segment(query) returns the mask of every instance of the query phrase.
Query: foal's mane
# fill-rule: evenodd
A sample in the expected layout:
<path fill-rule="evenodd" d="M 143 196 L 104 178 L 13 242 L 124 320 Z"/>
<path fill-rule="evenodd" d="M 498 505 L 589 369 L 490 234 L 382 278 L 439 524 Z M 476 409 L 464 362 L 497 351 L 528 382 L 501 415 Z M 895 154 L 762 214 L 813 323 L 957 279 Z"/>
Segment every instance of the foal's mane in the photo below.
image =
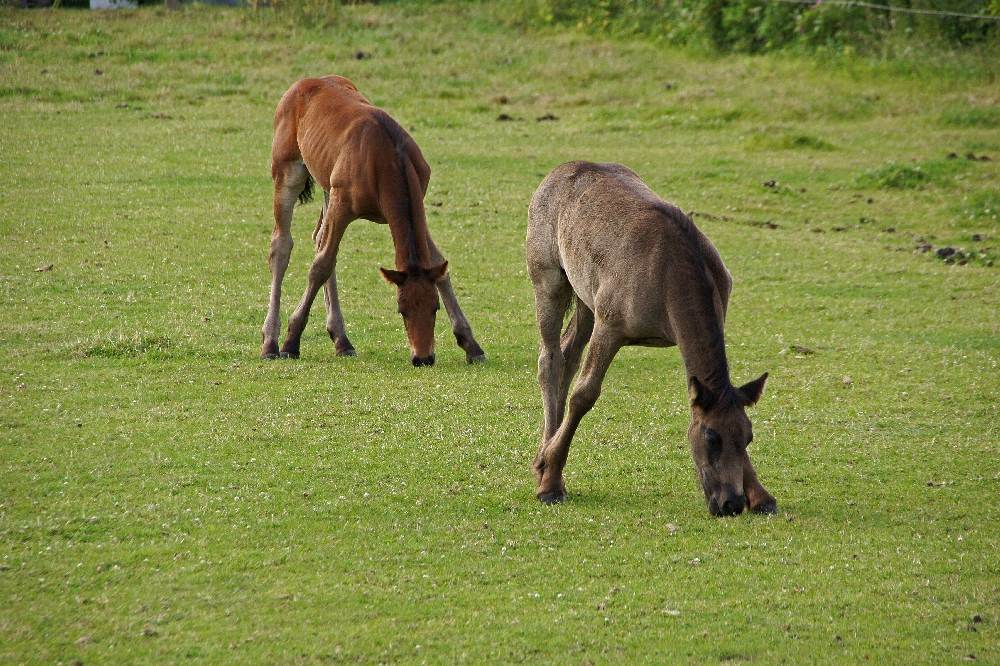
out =
<path fill-rule="evenodd" d="M 410 190 L 407 169 L 409 158 L 406 151 L 407 145 L 411 139 L 402 127 L 385 112 L 380 109 L 375 109 L 374 115 L 379 125 L 393 144 L 396 150 L 400 175 L 407 186 L 400 195 L 404 198 L 401 202 L 404 215 L 407 225 L 407 238 L 410 261 L 413 265 L 420 265 L 419 254 L 417 247 L 415 223 L 413 211 L 413 194 Z"/>
<path fill-rule="evenodd" d="M 696 357 L 703 357 L 707 354 L 715 358 L 710 370 L 702 368 L 704 375 L 697 378 L 717 395 L 717 404 L 738 402 L 740 397 L 731 384 L 722 322 L 718 319 L 715 308 L 713 283 L 708 271 L 695 224 L 680 208 L 661 200 L 653 205 L 674 224 L 683 252 L 688 255 L 690 268 L 685 272 L 685 277 L 694 288 L 687 290 L 686 299 L 694 303 L 708 323 L 692 333 L 692 340 L 688 340 L 689 345 L 694 340 L 703 353 L 697 354 L 686 344 L 678 342 L 685 364 L 689 369 Z M 677 328 L 690 328 L 697 318 L 691 319 Z"/>

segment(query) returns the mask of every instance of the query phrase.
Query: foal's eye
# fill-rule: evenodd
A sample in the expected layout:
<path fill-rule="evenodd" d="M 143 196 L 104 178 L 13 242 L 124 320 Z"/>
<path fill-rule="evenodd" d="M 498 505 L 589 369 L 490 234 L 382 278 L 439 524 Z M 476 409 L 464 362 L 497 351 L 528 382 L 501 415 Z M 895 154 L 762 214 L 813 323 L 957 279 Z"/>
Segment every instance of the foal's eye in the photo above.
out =
<path fill-rule="evenodd" d="M 710 465 L 714 465 L 721 455 L 723 448 L 723 442 L 721 436 L 715 431 L 711 429 L 706 429 L 705 435 L 708 446 L 707 454 Z"/>

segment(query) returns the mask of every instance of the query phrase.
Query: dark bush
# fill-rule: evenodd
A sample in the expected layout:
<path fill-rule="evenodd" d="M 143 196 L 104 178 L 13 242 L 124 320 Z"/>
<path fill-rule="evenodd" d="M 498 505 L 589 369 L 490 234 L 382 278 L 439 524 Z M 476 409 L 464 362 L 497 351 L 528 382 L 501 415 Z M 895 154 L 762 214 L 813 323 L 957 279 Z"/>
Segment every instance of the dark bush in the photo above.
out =
<path fill-rule="evenodd" d="M 514 0 L 521 8 L 526 23 L 569 25 L 585 30 L 629 34 L 644 34 L 678 43 L 702 42 L 722 51 L 753 53 L 791 48 L 822 50 L 851 48 L 867 51 L 876 50 L 891 39 L 898 38 L 937 42 L 952 46 L 1000 46 L 1000 20 L 913 14 L 844 4 L 790 2 L 778 0 Z M 1000 16 L 1000 0 L 881 0 L 889 5 L 909 9 Z"/>

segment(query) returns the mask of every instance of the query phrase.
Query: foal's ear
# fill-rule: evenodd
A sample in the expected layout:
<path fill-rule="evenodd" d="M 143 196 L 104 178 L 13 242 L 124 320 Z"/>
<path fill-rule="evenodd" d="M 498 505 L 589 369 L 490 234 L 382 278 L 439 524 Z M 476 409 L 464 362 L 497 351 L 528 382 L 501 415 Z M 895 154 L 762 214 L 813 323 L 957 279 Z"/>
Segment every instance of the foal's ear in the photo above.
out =
<path fill-rule="evenodd" d="M 743 399 L 744 406 L 751 406 L 756 404 L 760 399 L 763 393 L 765 383 L 770 373 L 765 372 L 761 377 L 742 386 L 738 389 Z"/>
<path fill-rule="evenodd" d="M 433 282 L 437 282 L 446 276 L 448 268 L 448 262 L 444 261 L 443 263 L 428 270 L 428 278 Z"/>
<path fill-rule="evenodd" d="M 704 411 L 707 411 L 713 407 L 717 401 L 717 396 L 707 387 L 703 384 L 695 377 L 691 376 L 689 379 L 689 396 L 691 405 L 698 407 Z"/>
<path fill-rule="evenodd" d="M 385 269 L 380 267 L 380 271 L 383 277 L 388 282 L 400 286 L 406 281 L 406 273 L 400 271 Z"/>

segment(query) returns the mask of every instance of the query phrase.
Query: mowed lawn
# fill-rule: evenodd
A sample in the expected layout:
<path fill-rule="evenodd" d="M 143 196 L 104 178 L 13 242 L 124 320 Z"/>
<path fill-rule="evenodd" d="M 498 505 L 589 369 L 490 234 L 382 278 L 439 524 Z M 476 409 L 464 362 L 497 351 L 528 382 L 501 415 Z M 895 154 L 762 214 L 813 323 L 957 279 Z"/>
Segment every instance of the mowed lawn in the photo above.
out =
<path fill-rule="evenodd" d="M 1000 370 L 1000 114 L 996 64 L 945 55 L 879 63 L 851 57 L 713 56 L 573 30 L 519 28 L 503 4 L 347 6 L 325 25 L 306 25 L 272 13 L 198 7 L 109 12 L 0 10 L 0 663 L 79 664 L 170 663 L 943 663 L 1000 661 Z M 687 449 L 686 379 L 677 349 L 622 349 L 569 454 L 567 504 L 540 506 L 530 470 L 541 424 L 533 298 L 523 259 L 527 203 L 544 174 L 571 158 L 622 162 L 687 212 L 716 244 L 735 279 L 726 335 L 734 383 L 771 372 L 764 399 L 750 412 L 756 431 L 750 454 L 781 515 L 710 518 Z M 432 166 L 427 218 L 488 362 L 469 367 L 440 315 L 435 367 L 413 369 L 393 289 L 376 270 L 393 262 L 388 229 L 359 220 L 346 235 L 338 265 L 343 308 L 357 358 L 335 358 L 317 302 L 298 362 L 258 360 L 269 282 L 266 259 L 272 223 L 269 161 L 273 108 L 297 78 L 340 73 L 409 129 Z M 318 202 L 298 208 L 282 312 L 286 319 L 303 290 Z"/>

